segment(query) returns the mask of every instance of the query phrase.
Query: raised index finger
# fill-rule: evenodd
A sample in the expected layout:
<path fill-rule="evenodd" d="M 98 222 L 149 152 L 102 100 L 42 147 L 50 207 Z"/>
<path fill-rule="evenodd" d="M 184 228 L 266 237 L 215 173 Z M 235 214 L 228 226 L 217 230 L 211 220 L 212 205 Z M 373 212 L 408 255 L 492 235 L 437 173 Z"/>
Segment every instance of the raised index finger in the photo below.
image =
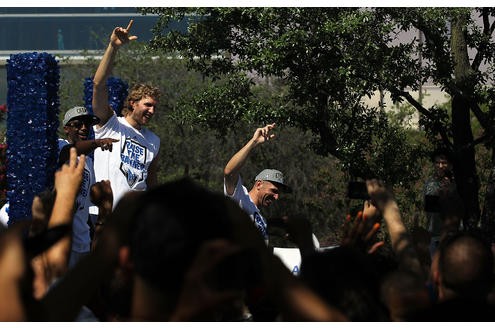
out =
<path fill-rule="evenodd" d="M 75 147 L 71 147 L 70 149 L 69 166 L 70 167 L 75 167 L 77 162 L 77 151 Z"/>
<path fill-rule="evenodd" d="M 131 19 L 126 29 L 128 32 L 130 30 L 133 24 L 133 20 Z"/>

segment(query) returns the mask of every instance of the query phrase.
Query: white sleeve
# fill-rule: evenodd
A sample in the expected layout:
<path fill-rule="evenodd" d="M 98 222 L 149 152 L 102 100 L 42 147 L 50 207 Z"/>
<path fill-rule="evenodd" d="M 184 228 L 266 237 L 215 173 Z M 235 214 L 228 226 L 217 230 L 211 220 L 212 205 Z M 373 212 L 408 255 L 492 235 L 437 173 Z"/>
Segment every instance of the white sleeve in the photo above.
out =
<path fill-rule="evenodd" d="M 115 113 L 115 111 L 113 114 L 106 123 L 102 126 L 101 127 L 93 126 L 93 128 L 95 135 L 95 139 L 107 138 L 112 137 L 118 132 L 118 119 Z"/>

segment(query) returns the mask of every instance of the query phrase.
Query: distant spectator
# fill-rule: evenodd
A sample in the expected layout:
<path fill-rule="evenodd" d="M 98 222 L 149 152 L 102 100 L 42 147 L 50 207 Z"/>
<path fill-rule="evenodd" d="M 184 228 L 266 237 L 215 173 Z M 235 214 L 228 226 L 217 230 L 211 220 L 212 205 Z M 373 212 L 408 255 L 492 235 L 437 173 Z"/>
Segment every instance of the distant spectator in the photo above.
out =
<path fill-rule="evenodd" d="M 427 222 L 427 228 L 431 235 L 430 252 L 432 257 L 440 241 L 444 223 L 443 223 L 441 203 L 440 197 L 451 197 L 449 196 L 457 192 L 452 167 L 452 160 L 450 152 L 447 149 L 439 148 L 432 153 L 431 157 L 434 167 L 434 172 L 432 176 L 428 178 L 424 185 L 423 191 L 424 197 L 424 206 Z M 454 229 L 458 228 L 459 222 L 453 223 Z"/>

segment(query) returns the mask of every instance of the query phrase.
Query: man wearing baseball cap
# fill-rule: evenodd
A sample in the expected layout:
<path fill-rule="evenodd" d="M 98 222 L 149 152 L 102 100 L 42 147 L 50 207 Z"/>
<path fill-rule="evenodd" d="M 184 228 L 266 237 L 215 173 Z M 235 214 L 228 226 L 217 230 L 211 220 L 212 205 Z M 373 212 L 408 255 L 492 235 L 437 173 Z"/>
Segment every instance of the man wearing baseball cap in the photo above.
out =
<path fill-rule="evenodd" d="M 224 169 L 224 194 L 236 201 L 243 210 L 247 212 L 261 233 L 267 244 L 268 242 L 267 220 L 260 214 L 260 208 L 270 206 L 274 201 L 278 200 L 281 192 L 291 192 L 291 188 L 286 184 L 284 176 L 281 171 L 274 169 L 263 169 L 255 178 L 254 184 L 249 192 L 244 185 L 240 175 L 240 171 L 252 150 L 257 146 L 274 138 L 276 136 L 270 132 L 275 128 L 275 123 L 257 129 L 252 137 L 229 161 Z"/>
<path fill-rule="evenodd" d="M 58 139 L 59 151 L 59 159 L 58 161 L 59 167 L 68 161 L 71 147 L 76 147 L 78 155 L 84 154 L 87 155 L 99 147 L 103 150 L 112 150 L 112 144 L 118 140 L 108 138 L 93 140 L 89 139 L 89 134 L 93 125 L 97 124 L 101 121 L 89 112 L 85 107 L 77 106 L 70 109 L 65 113 L 63 121 L 63 129 L 67 139 Z M 88 223 L 89 215 L 89 209 L 92 205 L 90 198 L 90 188 L 95 182 L 93 163 L 91 157 L 87 156 L 85 164 L 82 183 L 76 199 L 75 210 L 73 218 L 72 248 L 70 254 L 68 266 L 71 267 L 83 256 L 90 252 L 90 227 Z"/>

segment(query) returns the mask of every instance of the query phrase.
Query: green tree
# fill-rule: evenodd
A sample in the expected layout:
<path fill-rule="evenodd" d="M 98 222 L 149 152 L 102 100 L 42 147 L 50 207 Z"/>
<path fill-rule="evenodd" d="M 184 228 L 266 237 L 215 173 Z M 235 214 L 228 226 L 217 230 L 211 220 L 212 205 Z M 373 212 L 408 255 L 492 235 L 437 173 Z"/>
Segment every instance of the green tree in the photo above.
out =
<path fill-rule="evenodd" d="M 189 67 L 201 72 L 213 81 L 213 88 L 225 88 L 225 84 L 214 83 L 223 77 L 237 93 L 222 93 L 233 98 L 219 102 L 211 96 L 216 93 L 212 91 L 198 96 L 201 100 L 196 103 L 218 104 L 212 107 L 197 106 L 194 116 L 207 117 L 204 122 L 215 128 L 212 122 L 222 121 L 222 130 L 235 128 L 235 122 L 241 119 L 263 123 L 274 121 L 291 125 L 313 132 L 318 137 L 312 147 L 323 155 L 331 154 L 340 159 L 351 176 L 365 177 L 379 174 L 391 183 L 406 182 L 416 176 L 418 172 L 410 172 L 406 175 L 394 170 L 401 165 L 389 165 L 395 162 L 406 161 L 417 157 L 410 155 L 418 150 L 412 145 L 402 148 L 406 153 L 395 152 L 394 156 L 381 163 L 371 163 L 372 155 L 385 148 L 383 135 L 393 136 L 396 142 L 403 144 L 405 139 L 395 127 L 391 127 L 383 108 L 370 108 L 361 101 L 364 94 L 370 96 L 379 88 L 380 71 L 385 53 L 397 59 L 409 47 L 399 47 L 394 51 L 389 51 L 385 44 L 392 38 L 387 34 L 392 30 L 391 24 L 385 24 L 373 12 L 356 8 L 251 8 L 146 8 L 142 11 L 160 14 L 151 47 L 169 52 L 176 51 L 187 60 Z M 260 102 L 252 92 L 253 83 L 262 80 L 273 81 L 275 77 L 282 79 L 286 87 L 282 93 L 275 93 L 270 102 Z M 165 34 L 161 33 L 170 21 L 188 19 L 189 31 L 186 35 L 176 30 Z M 242 106 L 234 107 L 231 103 L 238 103 Z"/>
<path fill-rule="evenodd" d="M 410 102 L 423 116 L 423 122 L 432 138 L 438 137 L 438 142 L 453 150 L 454 158 L 454 172 L 457 184 L 466 209 L 464 224 L 469 228 L 476 227 L 480 217 L 479 193 L 480 181 L 476 165 L 476 152 L 481 151 L 475 146 L 482 143 L 492 154 L 492 162 L 489 166 L 494 167 L 493 156 L 493 104 L 491 76 L 493 70 L 494 46 L 492 35 L 495 28 L 493 8 L 446 8 L 424 9 L 411 8 L 403 11 L 396 9 L 384 11 L 399 22 L 401 30 L 415 27 L 425 35 L 425 43 L 420 45 L 422 54 L 427 61 L 421 68 L 421 77 L 431 79 L 448 93 L 451 99 L 450 107 L 445 110 L 434 108 L 424 108 L 403 91 L 393 90 L 398 96 Z M 487 215 L 493 219 L 493 194 L 487 193 L 485 199 L 484 223 L 489 223 Z M 472 129 L 474 124 L 480 124 L 479 134 L 475 136 Z M 491 176 L 487 185 L 488 190 L 493 189 L 493 176 Z M 472 61 L 468 56 L 472 53 Z"/>
<path fill-rule="evenodd" d="M 200 72 L 212 81 L 212 87 L 225 88 L 225 84 L 215 82 L 225 78 L 237 81 L 231 88 L 252 90 L 252 80 L 280 78 L 287 87 L 284 93 L 275 95 L 270 103 L 275 110 L 268 111 L 253 93 L 222 93 L 234 97 L 208 109 L 196 107 L 196 112 L 207 123 L 222 119 L 222 129 L 233 128 L 232 117 L 248 120 L 259 118 L 252 113 L 265 112 L 264 118 L 272 118 L 313 132 L 318 138 L 313 146 L 320 154 L 330 154 L 340 159 L 351 176 L 367 176 L 378 173 L 392 184 L 406 184 L 416 178 L 420 167 L 415 160 L 422 154 L 420 145 L 409 143 L 401 128 L 391 123 L 384 111 L 387 104 L 369 107 L 362 102 L 363 96 L 370 96 L 377 90 L 390 94 L 394 102 L 408 102 L 419 112 L 422 124 L 431 142 L 449 147 L 455 155 L 454 172 L 466 209 L 466 226 L 470 228 L 476 225 L 480 217 L 479 182 L 475 159 L 478 144 L 484 144 L 491 153 L 493 167 L 493 99 L 494 90 L 490 85 L 495 47 L 492 40 L 494 8 L 211 8 L 143 8 L 142 13 L 155 13 L 160 15 L 150 47 L 168 52 L 175 51 L 186 59 L 189 67 Z M 417 91 L 428 79 L 437 84 L 451 97 L 451 108 L 425 107 L 413 97 L 410 91 Z M 171 21 L 186 19 L 189 25 L 187 34 L 176 31 L 162 33 Z M 211 90 L 199 97 L 207 104 L 217 93 Z M 480 135 L 473 135 L 472 120 L 477 120 L 482 128 Z M 425 37 L 402 38 L 415 29 L 419 30 Z M 493 198 L 488 191 L 486 201 Z M 493 186 L 493 173 L 489 179 Z M 471 61 L 467 55 L 474 53 Z M 233 101 L 241 107 L 232 106 Z"/>

